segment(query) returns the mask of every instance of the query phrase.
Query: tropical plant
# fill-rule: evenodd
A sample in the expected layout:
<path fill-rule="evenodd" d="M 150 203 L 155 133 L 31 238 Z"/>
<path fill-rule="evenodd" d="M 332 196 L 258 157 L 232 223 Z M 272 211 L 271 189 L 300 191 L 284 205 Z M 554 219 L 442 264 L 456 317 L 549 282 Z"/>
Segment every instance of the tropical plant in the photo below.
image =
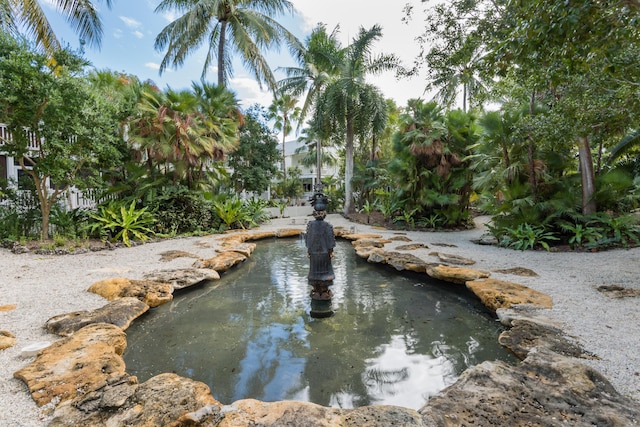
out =
<path fill-rule="evenodd" d="M 168 166 L 174 184 L 184 180 L 187 186 L 191 189 L 204 180 L 209 162 L 222 159 L 226 153 L 234 149 L 238 143 L 238 125 L 240 119 L 235 98 L 229 95 L 225 89 L 218 90 L 210 85 L 194 83 L 193 90 L 175 91 L 169 88 L 165 93 L 152 88 L 145 90 L 138 105 L 139 114 L 132 119 L 130 132 L 132 143 L 137 144 L 138 149 L 146 154 L 146 161 L 151 177 L 156 177 L 163 168 L 160 166 Z"/>
<path fill-rule="evenodd" d="M 135 201 L 131 202 L 128 208 L 120 202 L 111 200 L 109 203 L 98 207 L 98 212 L 89 214 L 94 221 L 90 227 L 92 232 L 97 232 L 102 236 L 106 235 L 110 236 L 112 241 L 122 240 L 126 246 L 131 246 L 131 239 L 134 238 L 144 242 L 150 238 L 149 235 L 155 234 L 151 228 L 150 228 L 156 221 L 152 214 L 147 211 L 147 207 L 136 209 Z"/>
<path fill-rule="evenodd" d="M 77 208 L 68 210 L 59 204 L 54 206 L 51 212 L 51 217 L 50 222 L 55 227 L 55 231 L 59 236 L 71 238 L 84 237 L 83 235 L 86 230 L 89 216 L 88 211 L 82 208 Z"/>
<path fill-rule="evenodd" d="M 371 223 L 370 222 L 370 217 L 372 213 L 376 210 L 377 206 L 377 201 L 371 202 L 368 200 L 366 200 L 359 212 L 365 212 L 367 216 L 367 224 Z"/>
<path fill-rule="evenodd" d="M 569 234 L 568 244 L 573 248 L 580 248 L 587 245 L 592 246 L 596 245 L 598 240 L 603 237 L 602 230 L 597 227 L 589 226 L 588 224 L 572 223 L 565 221 L 559 222 L 559 224 L 562 231 Z"/>
<path fill-rule="evenodd" d="M 374 56 L 372 52 L 372 44 L 382 36 L 381 26 L 375 25 L 368 30 L 361 28 L 351 44 L 337 52 L 336 57 L 332 59 L 336 68 L 336 74 L 331 78 L 317 101 L 315 112 L 321 129 L 330 129 L 332 134 L 341 134 L 345 136 L 345 184 L 344 213 L 348 214 L 354 212 L 352 182 L 354 167 L 354 143 L 356 135 L 374 134 L 379 135 L 385 130 L 387 119 L 387 107 L 383 96 L 377 87 L 364 81 L 367 76 L 378 74 L 384 71 L 395 70 L 400 62 L 395 55 L 383 55 Z"/>
<path fill-rule="evenodd" d="M 545 227 L 536 226 L 526 223 L 521 223 L 516 228 L 504 227 L 499 227 L 494 225 L 486 224 L 489 231 L 498 241 L 499 245 L 523 251 L 529 249 L 534 249 L 540 246 L 548 251 L 550 250 L 549 241 L 555 241 L 560 239 L 553 232 L 545 230 Z"/>
<path fill-rule="evenodd" d="M 394 151 L 396 155 L 388 167 L 391 180 L 398 183 L 395 192 L 395 197 L 401 205 L 402 212 L 416 210 L 418 217 L 427 217 L 435 213 L 443 215 L 447 225 L 455 226 L 465 222 L 468 214 L 472 178 L 466 159 L 468 148 L 477 138 L 473 115 L 457 110 L 445 113 L 435 102 L 425 103 L 420 100 L 412 100 L 407 112 L 401 116 L 399 130 L 394 136 Z"/>
<path fill-rule="evenodd" d="M 415 228 L 415 216 L 419 209 L 415 208 L 410 211 L 401 211 L 400 215 L 393 218 L 393 223 L 402 222 L 406 225 L 405 226 L 411 229 Z"/>
<path fill-rule="evenodd" d="M 233 53 L 237 53 L 259 83 L 266 82 L 270 88 L 275 88 L 275 81 L 271 69 L 262 53 L 263 48 L 277 48 L 284 41 L 293 46 L 299 44 L 298 40 L 283 26 L 274 19 L 280 15 L 294 10 L 293 4 L 287 0 L 264 0 L 260 1 L 228 0 L 205 0 L 196 2 L 189 0 L 162 0 L 156 9 L 156 13 L 167 12 L 176 12 L 182 15 L 165 27 L 155 39 L 155 48 L 160 51 L 167 49 L 160 66 L 160 74 L 170 67 L 177 68 L 183 64 L 187 56 L 193 53 L 204 44 L 208 44 L 207 54 L 203 64 L 202 78 L 211 67 L 213 60 L 217 59 L 218 86 L 226 86 L 228 79 L 234 74 L 231 66 Z"/>
<path fill-rule="evenodd" d="M 44 48 L 50 53 L 60 49 L 61 45 L 39 2 L 30 0 L 0 0 L 0 28 L 15 36 L 23 31 L 34 36 L 36 44 Z M 77 33 L 81 40 L 95 46 L 100 47 L 103 30 L 94 1 L 84 0 L 69 1 L 65 0 L 55 0 L 47 3 L 53 4 L 58 12 L 62 14 Z M 105 0 L 106 5 L 110 8 L 112 4 L 112 0 Z"/>
<path fill-rule="evenodd" d="M 269 107 L 269 116 L 274 122 L 274 131 L 282 133 L 282 150 L 281 154 L 282 158 L 282 167 L 283 179 L 287 180 L 286 171 L 286 153 L 285 144 L 286 138 L 291 132 L 293 127 L 292 122 L 298 121 L 300 114 L 300 108 L 297 106 L 298 100 L 289 94 L 281 91 L 276 91 L 274 101 Z"/>
<path fill-rule="evenodd" d="M 200 233 L 211 230 L 217 230 L 220 225 L 216 217 L 212 212 L 213 208 L 212 204 L 203 197 L 199 192 L 189 191 L 184 187 L 169 187 L 167 190 L 155 197 L 149 206 L 151 212 L 157 220 L 155 224 L 155 229 L 158 233 L 166 235 L 172 235 L 190 233 Z"/>
<path fill-rule="evenodd" d="M 234 226 L 238 226 L 243 229 L 245 229 L 245 223 L 250 218 L 242 200 L 238 196 L 227 197 L 222 200 L 213 201 L 214 210 L 216 214 L 222 222 L 225 229 L 229 229 Z"/>

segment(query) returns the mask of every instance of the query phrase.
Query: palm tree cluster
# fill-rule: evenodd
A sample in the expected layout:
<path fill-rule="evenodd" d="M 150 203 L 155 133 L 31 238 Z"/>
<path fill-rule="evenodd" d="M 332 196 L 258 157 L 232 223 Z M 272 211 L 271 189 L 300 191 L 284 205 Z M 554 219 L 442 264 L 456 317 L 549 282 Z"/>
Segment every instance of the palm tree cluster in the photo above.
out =
<path fill-rule="evenodd" d="M 366 82 L 366 77 L 398 68 L 399 61 L 395 55 L 375 55 L 372 50 L 374 42 L 382 36 L 382 27 L 375 25 L 369 29 L 361 28 L 350 44 L 344 47 L 340 43 L 338 37 L 338 27 L 328 34 L 325 26 L 319 25 L 309 36 L 304 47 L 295 55 L 300 65 L 283 69 L 288 77 L 279 82 L 280 90 L 297 96 L 307 93 L 301 112 L 301 119 L 311 114 L 310 123 L 313 127 L 312 131 L 318 138 L 318 150 L 322 145 L 322 141 L 337 140 L 345 147 L 345 182 L 344 211 L 346 215 L 354 211 L 352 181 L 354 170 L 354 143 L 357 137 L 364 139 L 370 137 L 374 138 L 385 130 L 387 122 L 387 106 L 383 95 L 375 85 Z"/>

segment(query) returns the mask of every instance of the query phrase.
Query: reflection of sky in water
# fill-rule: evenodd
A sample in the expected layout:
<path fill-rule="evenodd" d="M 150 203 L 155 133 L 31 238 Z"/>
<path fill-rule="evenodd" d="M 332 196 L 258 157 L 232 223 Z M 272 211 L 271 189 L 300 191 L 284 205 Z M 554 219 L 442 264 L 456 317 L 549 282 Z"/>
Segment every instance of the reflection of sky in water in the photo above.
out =
<path fill-rule="evenodd" d="M 376 358 L 366 359 L 367 369 L 363 375 L 363 379 L 373 403 L 380 403 L 417 408 L 421 407 L 427 399 L 455 381 L 455 371 L 451 362 L 442 356 L 436 357 L 413 353 L 402 336 L 391 336 L 391 343 L 382 345 L 379 349 L 380 353 Z"/>
<path fill-rule="evenodd" d="M 172 302 L 154 309 L 127 330 L 128 346 L 124 356 L 128 371 L 143 381 L 162 372 L 172 372 L 204 382 L 210 386 L 213 396 L 226 405 L 244 397 L 268 401 L 287 400 L 309 401 L 323 405 L 348 408 L 374 404 L 392 404 L 419 409 L 429 397 L 453 382 L 467 366 L 498 358 L 509 361 L 514 359 L 496 342 L 500 327 L 472 297 L 454 290 L 464 288 L 430 282 L 425 276 L 403 276 L 392 270 L 372 265 L 356 257 L 350 243 L 338 242 L 333 263 L 336 276 L 331 307 L 335 313 L 331 318 L 317 319 L 310 317 L 310 288 L 307 283 L 308 261 L 302 240 L 261 241 L 254 254 L 239 267 L 224 273 L 219 281 L 178 293 Z"/>
<path fill-rule="evenodd" d="M 242 399 L 250 394 L 251 387 L 249 385 L 256 378 L 260 378 L 264 383 L 264 396 L 254 396 L 259 399 L 267 399 L 271 396 L 276 395 L 283 390 L 295 390 L 301 387 L 301 375 L 304 371 L 306 359 L 302 357 L 298 357 L 290 351 L 283 348 L 282 344 L 290 340 L 297 340 L 305 342 L 306 333 L 301 317 L 298 322 L 291 326 L 282 324 L 272 324 L 258 332 L 255 340 L 249 341 L 245 358 L 240 363 L 240 370 L 234 392 L 234 400 Z"/>

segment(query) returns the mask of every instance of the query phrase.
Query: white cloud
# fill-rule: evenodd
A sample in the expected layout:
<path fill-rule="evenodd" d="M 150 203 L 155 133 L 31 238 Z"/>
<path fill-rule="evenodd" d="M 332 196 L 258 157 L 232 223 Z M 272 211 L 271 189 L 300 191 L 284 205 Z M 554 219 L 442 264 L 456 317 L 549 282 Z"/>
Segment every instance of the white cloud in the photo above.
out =
<path fill-rule="evenodd" d="M 142 32 L 138 31 L 134 31 L 132 34 L 139 39 L 141 39 L 145 36 L 144 35 Z"/>
<path fill-rule="evenodd" d="M 123 21 L 126 26 L 133 29 L 138 28 L 142 26 L 142 23 L 132 18 L 130 18 L 125 16 L 121 16 L 118 18 Z"/>
<path fill-rule="evenodd" d="M 118 29 L 116 29 L 113 33 L 113 37 L 117 39 L 119 39 L 123 37 L 123 33 L 122 30 Z"/>
<path fill-rule="evenodd" d="M 271 104 L 273 98 L 271 93 L 265 90 L 261 90 L 257 82 L 253 79 L 245 76 L 246 77 L 240 77 L 232 78 L 229 83 L 229 88 L 235 92 L 238 100 L 240 100 L 242 107 L 246 108 L 257 103 L 267 107 Z"/>
<path fill-rule="evenodd" d="M 358 33 L 360 27 L 367 29 L 378 23 L 382 28 L 383 37 L 373 44 L 374 53 L 396 54 L 406 67 L 411 67 L 420 49 L 415 39 L 424 30 L 424 23 L 421 19 L 418 9 L 414 11 L 415 15 L 410 23 L 406 24 L 401 21 L 404 16 L 403 8 L 406 2 L 397 2 L 385 0 L 325 0 L 321 1 L 297 0 L 291 0 L 304 21 L 303 27 L 309 32 L 320 22 L 325 23 L 328 31 L 332 31 L 336 25 L 340 26 L 340 39 L 343 46 L 349 44 Z M 422 77 L 398 81 L 393 73 L 386 73 L 381 76 L 375 76 L 369 80 L 381 89 L 386 97 L 394 98 L 400 106 L 404 105 L 408 99 L 413 98 L 424 97 L 422 93 L 427 81 Z"/>
<path fill-rule="evenodd" d="M 146 67 L 155 70 L 159 70 L 160 68 L 160 64 L 152 62 L 148 62 L 144 64 L 145 66 Z"/>

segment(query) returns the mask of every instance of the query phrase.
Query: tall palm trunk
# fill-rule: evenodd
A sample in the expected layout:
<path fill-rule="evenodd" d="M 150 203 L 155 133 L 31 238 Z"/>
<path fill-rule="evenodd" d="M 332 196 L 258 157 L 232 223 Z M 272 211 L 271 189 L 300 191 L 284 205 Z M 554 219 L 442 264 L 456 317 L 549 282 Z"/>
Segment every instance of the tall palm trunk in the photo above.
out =
<path fill-rule="evenodd" d="M 593 166 L 592 155 L 588 137 L 579 137 L 578 140 L 579 155 L 582 190 L 582 204 L 583 214 L 586 215 L 596 213 L 597 209 L 596 202 L 593 196 L 594 196 L 596 190 L 594 169 Z"/>
<path fill-rule="evenodd" d="M 224 75 L 225 64 L 224 63 L 224 53 L 226 38 L 227 20 L 221 20 L 220 38 L 218 46 L 218 58 L 217 56 L 218 68 L 217 72 L 218 76 L 218 86 L 226 86 Z"/>

